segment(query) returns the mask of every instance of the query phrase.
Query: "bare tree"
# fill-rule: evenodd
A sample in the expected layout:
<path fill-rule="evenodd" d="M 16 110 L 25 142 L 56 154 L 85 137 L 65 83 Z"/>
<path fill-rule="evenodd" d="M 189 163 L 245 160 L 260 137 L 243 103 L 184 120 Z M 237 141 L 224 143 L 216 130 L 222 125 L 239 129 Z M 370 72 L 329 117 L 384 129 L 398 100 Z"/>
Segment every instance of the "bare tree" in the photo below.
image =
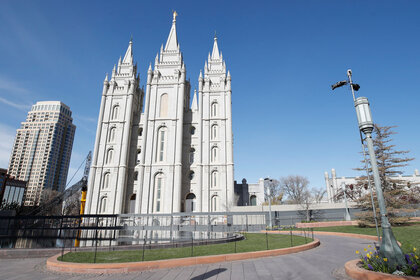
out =
<path fill-rule="evenodd" d="M 62 213 L 64 215 L 79 215 L 80 213 L 80 209 L 81 203 L 80 199 L 81 195 L 81 192 L 75 192 L 73 195 L 68 198 L 63 202 Z"/>
<path fill-rule="evenodd" d="M 313 196 L 314 202 L 317 203 L 321 203 L 326 194 L 326 190 L 323 188 L 313 188 L 311 191 Z"/>
<path fill-rule="evenodd" d="M 280 182 L 278 180 L 274 179 L 268 179 L 268 178 L 264 180 L 264 188 L 265 200 L 268 201 L 268 199 L 271 199 L 272 204 L 277 203 L 275 204 L 280 204 L 283 194 L 281 190 Z M 270 194 L 269 196 L 268 194 L 268 189 Z"/>
<path fill-rule="evenodd" d="M 309 193 L 308 188 L 309 182 L 307 178 L 299 175 L 288 175 L 290 176 L 280 178 L 280 189 L 284 194 L 287 202 L 291 204 L 300 204 L 305 200 Z"/>
<path fill-rule="evenodd" d="M 286 202 L 293 204 L 298 204 L 302 210 L 297 213 L 304 215 L 307 222 L 313 220 L 320 212 L 313 209 L 313 204 L 321 202 L 326 192 L 325 190 L 318 188 L 309 188 L 309 181 L 306 177 L 298 175 L 291 175 L 286 177 L 282 177 L 280 180 L 281 191 L 282 190 L 286 196 Z"/>

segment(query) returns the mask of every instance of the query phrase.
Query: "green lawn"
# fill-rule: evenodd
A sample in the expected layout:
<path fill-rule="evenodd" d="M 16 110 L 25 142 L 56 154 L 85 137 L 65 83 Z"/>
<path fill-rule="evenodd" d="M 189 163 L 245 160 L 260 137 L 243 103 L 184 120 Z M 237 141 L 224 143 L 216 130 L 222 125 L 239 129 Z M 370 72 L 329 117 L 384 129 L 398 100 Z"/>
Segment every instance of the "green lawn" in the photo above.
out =
<path fill-rule="evenodd" d="M 222 254 L 235 253 L 235 241 L 229 243 L 197 246 L 191 247 L 172 248 L 144 250 L 144 261 L 178 258 L 197 256 L 215 255 Z M 261 233 L 245 233 L 245 240 L 236 242 L 236 252 L 245 252 L 267 250 L 267 239 L 269 249 L 274 249 L 291 247 L 291 236 L 279 234 L 268 234 L 266 240 L 266 235 Z M 143 250 L 120 251 L 102 252 L 97 252 L 96 263 L 102 263 L 133 262 L 142 261 Z M 72 252 L 64 255 L 63 259 L 58 259 L 67 262 L 88 263 L 93 263 L 94 257 L 94 252 Z M 301 245 L 312 241 L 312 239 L 299 236 L 292 236 L 293 246 Z"/>
<path fill-rule="evenodd" d="M 413 224 L 415 225 L 406 226 L 392 227 L 393 232 L 397 240 L 402 243 L 402 250 L 408 252 L 412 252 L 412 248 L 415 247 L 420 249 L 420 224 Z M 338 226 L 336 227 L 330 227 L 314 228 L 314 232 L 315 231 L 340 232 L 351 233 L 372 235 L 376 236 L 376 228 L 361 228 L 357 226 Z M 379 228 L 381 236 L 381 228 Z"/>

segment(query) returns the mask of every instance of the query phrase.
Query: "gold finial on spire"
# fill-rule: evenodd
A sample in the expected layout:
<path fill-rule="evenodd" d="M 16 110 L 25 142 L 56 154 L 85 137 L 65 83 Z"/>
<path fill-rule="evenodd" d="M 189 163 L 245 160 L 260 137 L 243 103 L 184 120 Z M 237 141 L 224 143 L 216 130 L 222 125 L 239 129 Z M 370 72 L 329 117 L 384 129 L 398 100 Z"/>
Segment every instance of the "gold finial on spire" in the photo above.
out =
<path fill-rule="evenodd" d="M 173 11 L 173 20 L 175 23 L 176 19 L 176 18 L 178 15 L 176 11 Z"/>
<path fill-rule="evenodd" d="M 215 29 L 214 34 L 214 39 L 217 40 L 217 33 Z"/>

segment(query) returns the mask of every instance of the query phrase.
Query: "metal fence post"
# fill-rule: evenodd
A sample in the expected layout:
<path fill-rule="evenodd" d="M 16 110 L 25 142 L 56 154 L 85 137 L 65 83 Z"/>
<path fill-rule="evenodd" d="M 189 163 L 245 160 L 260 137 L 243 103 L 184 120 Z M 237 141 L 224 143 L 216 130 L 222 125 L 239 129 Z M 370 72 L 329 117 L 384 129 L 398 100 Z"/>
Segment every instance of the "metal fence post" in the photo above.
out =
<path fill-rule="evenodd" d="M 194 254 L 194 239 L 193 232 L 191 232 L 192 236 L 191 234 L 191 256 L 195 255 Z"/>
<path fill-rule="evenodd" d="M 266 232 L 266 245 L 268 251 L 269 249 L 268 236 L 267 230 Z"/>
<path fill-rule="evenodd" d="M 144 261 L 145 253 L 145 248 L 146 240 L 146 236 L 144 236 L 143 248 L 142 255 L 142 261 Z"/>
<path fill-rule="evenodd" d="M 293 247 L 293 239 L 292 230 L 290 227 L 290 237 L 291 243 L 291 247 Z"/>
<path fill-rule="evenodd" d="M 94 259 L 94 263 L 96 263 L 97 252 L 98 236 L 98 230 L 99 220 L 99 216 L 96 216 L 96 221 L 95 236 L 95 244 Z"/>
<path fill-rule="evenodd" d="M 234 240 L 235 246 L 235 253 L 237 253 L 237 239 L 235 236 L 235 242 Z"/>
<path fill-rule="evenodd" d="M 248 224 L 248 216 L 246 213 L 245 217 L 246 215 L 246 231 L 248 232 L 249 231 Z"/>
<path fill-rule="evenodd" d="M 63 220 L 63 216 L 61 216 L 60 219 L 61 219 L 60 224 L 59 239 L 60 237 L 63 243 L 62 247 L 62 251 L 61 256 L 63 260 L 64 252 L 64 248 L 65 244 L 64 244 L 65 242 L 63 238 L 62 237 L 62 230 Z M 44 218 L 43 224 L 45 223 L 45 219 Z"/>

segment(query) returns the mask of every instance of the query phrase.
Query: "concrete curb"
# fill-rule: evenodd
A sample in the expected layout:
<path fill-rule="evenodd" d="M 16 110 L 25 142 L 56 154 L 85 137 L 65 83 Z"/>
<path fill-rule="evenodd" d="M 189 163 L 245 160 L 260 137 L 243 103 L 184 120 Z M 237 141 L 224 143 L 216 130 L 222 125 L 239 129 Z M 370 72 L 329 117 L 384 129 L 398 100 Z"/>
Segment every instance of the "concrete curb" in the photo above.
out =
<path fill-rule="evenodd" d="M 379 240 L 376 236 L 360 234 L 349 233 L 333 232 L 313 231 L 313 235 L 317 235 L 338 236 L 343 237 L 359 238 L 372 240 L 377 241 Z M 288 234 L 290 234 L 290 231 L 267 231 L 269 233 Z M 303 231 L 294 231 L 296 230 L 292 231 L 292 234 L 303 234 Z M 307 231 L 307 237 L 310 238 L 312 233 Z M 263 232 L 267 232 L 265 231 L 263 231 Z"/>
<path fill-rule="evenodd" d="M 379 272 L 375 272 L 367 270 L 362 268 L 357 265 L 360 261 L 359 259 L 355 259 L 357 260 L 353 260 L 346 262 L 345 267 L 346 274 L 353 279 L 358 280 L 388 280 L 407 279 L 418 280 L 419 278 L 420 277 L 404 276 L 398 276 Z"/>
<path fill-rule="evenodd" d="M 327 227 L 341 226 L 354 225 L 358 225 L 359 222 L 357 220 L 355 221 L 335 221 L 323 222 L 305 223 L 297 223 L 295 224 L 297 228 L 308 228 Z"/>
<path fill-rule="evenodd" d="M 156 269 L 180 267 L 185 266 L 233 261 L 257 258 L 282 255 L 300 252 L 314 248 L 320 245 L 320 241 L 317 239 L 307 244 L 286 248 L 262 251 L 217 255 L 173 259 L 153 261 L 120 263 L 106 263 L 94 264 L 78 263 L 62 262 L 57 259 L 61 254 L 56 255 L 48 259 L 46 265 L 47 269 L 60 272 L 81 273 L 96 273 L 100 274 L 119 273 L 123 273 Z"/>
<path fill-rule="evenodd" d="M 348 233 L 334 232 L 330 232 L 314 231 L 314 235 L 319 234 L 317 235 L 337 236 L 343 237 L 358 238 L 371 240 L 375 241 L 379 241 L 378 240 L 377 236 L 368 235 L 360 234 Z M 277 233 L 284 234 L 288 234 L 291 233 L 286 231 L 280 232 L 282 231 L 277 231 Z M 292 231 L 293 234 L 302 234 L 302 231 Z M 269 233 L 276 233 L 276 231 L 266 231 Z M 402 245 L 398 240 L 397 242 L 400 247 Z M 310 237 L 308 233 L 307 237 Z"/>

